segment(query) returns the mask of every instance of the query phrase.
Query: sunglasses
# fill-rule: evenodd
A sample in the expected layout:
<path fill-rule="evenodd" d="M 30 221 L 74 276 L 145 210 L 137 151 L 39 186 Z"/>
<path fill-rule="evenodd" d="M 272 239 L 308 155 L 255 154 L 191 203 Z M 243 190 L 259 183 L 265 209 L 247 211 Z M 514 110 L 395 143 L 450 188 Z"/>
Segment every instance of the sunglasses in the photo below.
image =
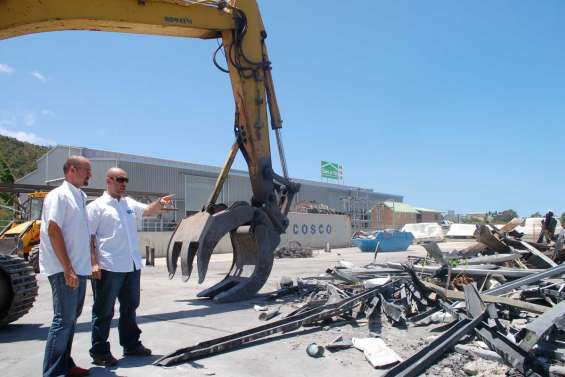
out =
<path fill-rule="evenodd" d="M 118 177 L 111 177 L 111 179 L 119 183 L 127 183 L 129 182 L 129 178 L 127 177 L 120 176 Z"/>

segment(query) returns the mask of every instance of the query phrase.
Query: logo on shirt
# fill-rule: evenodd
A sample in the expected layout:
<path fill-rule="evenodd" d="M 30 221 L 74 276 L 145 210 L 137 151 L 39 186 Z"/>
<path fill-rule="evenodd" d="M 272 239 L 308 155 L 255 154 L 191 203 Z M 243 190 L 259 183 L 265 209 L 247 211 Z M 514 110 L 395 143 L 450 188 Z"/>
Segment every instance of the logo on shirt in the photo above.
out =
<path fill-rule="evenodd" d="M 132 214 L 135 212 L 133 210 L 129 209 L 127 210 L 127 214 Z"/>

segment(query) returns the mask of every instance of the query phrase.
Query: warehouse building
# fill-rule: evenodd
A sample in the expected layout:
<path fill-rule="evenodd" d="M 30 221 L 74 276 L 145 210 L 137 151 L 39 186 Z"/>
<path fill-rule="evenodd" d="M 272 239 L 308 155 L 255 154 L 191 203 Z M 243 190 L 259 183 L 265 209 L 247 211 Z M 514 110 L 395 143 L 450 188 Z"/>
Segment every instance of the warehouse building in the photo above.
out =
<path fill-rule="evenodd" d="M 154 193 L 176 193 L 174 206 L 176 210 L 167 213 L 157 220 L 146 221 L 143 226 L 145 230 L 164 230 L 173 228 L 175 224 L 187 215 L 199 210 L 211 193 L 216 178 L 220 171 L 220 167 L 211 166 L 94 149 L 58 145 L 37 160 L 37 169 L 17 181 L 22 184 L 49 185 L 58 186 L 63 179 L 62 166 L 66 158 L 71 155 L 81 155 L 90 159 L 92 166 L 92 177 L 89 187 L 104 189 L 105 185 L 105 172 L 112 167 L 119 167 L 127 171 L 130 179 L 128 189 L 132 191 Z M 402 202 L 403 196 L 375 192 L 371 189 L 305 180 L 295 179 L 302 185 L 294 203 L 313 201 L 324 204 L 338 212 L 351 215 L 353 228 L 365 228 L 369 226 L 369 210 L 378 203 L 387 200 Z M 223 188 L 219 201 L 228 204 L 238 201 L 249 201 L 251 194 L 251 187 L 247 172 L 239 170 L 232 170 Z"/>
<path fill-rule="evenodd" d="M 441 211 L 431 209 L 414 207 L 407 203 L 402 203 L 390 201 L 384 201 L 386 202 L 379 203 L 370 210 L 371 226 L 372 229 L 401 229 L 405 224 L 424 223 L 438 223 L 442 221 L 443 217 Z"/>

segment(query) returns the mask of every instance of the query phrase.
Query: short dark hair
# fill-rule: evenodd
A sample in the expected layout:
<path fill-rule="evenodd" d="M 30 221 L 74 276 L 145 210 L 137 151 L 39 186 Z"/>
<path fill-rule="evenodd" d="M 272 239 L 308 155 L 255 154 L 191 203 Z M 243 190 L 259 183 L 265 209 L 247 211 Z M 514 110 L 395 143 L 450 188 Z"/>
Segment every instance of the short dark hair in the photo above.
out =
<path fill-rule="evenodd" d="M 75 156 L 69 156 L 65 162 L 63 166 L 63 171 L 65 175 L 68 173 L 71 167 L 80 168 L 84 161 L 84 159 L 82 156 L 78 156 L 74 155 Z"/>

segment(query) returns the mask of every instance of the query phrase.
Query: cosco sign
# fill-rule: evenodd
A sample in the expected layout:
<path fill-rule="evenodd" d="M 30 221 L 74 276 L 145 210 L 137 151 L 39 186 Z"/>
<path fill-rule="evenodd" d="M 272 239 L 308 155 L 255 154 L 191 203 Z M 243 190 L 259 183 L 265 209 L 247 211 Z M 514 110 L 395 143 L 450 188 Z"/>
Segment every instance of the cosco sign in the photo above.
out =
<path fill-rule="evenodd" d="M 316 234 L 332 234 L 332 226 L 329 224 L 293 224 L 292 229 L 293 234 L 297 235 L 300 234 L 306 235 L 309 234 L 315 235 Z"/>

